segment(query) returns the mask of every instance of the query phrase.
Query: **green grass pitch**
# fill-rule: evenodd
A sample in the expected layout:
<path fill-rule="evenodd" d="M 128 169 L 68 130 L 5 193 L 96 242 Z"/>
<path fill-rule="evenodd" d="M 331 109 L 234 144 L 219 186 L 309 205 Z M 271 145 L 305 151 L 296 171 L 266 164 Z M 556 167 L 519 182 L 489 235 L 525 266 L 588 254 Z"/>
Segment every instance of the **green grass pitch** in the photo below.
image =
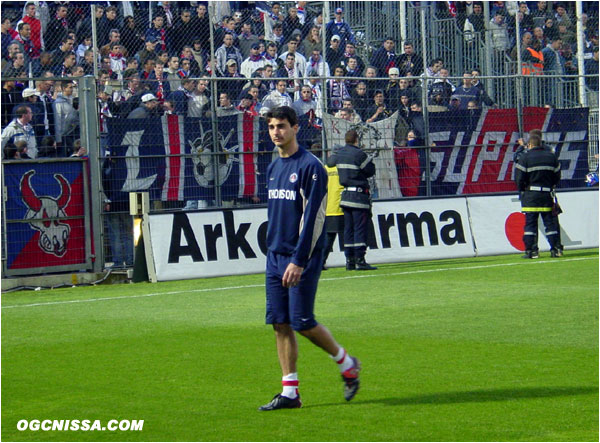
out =
<path fill-rule="evenodd" d="M 353 401 L 344 402 L 338 368 L 325 353 L 300 337 L 299 375 L 303 409 L 258 413 L 257 408 L 281 389 L 273 332 L 264 322 L 264 275 L 255 275 L 187 281 L 73 288 L 48 291 L 11 293 L 2 295 L 2 441 L 563 441 L 599 441 L 598 249 L 570 251 L 562 259 L 550 259 L 546 253 L 539 260 L 523 260 L 517 255 L 381 265 L 378 271 L 361 273 L 332 268 L 322 274 L 316 306 L 317 317 L 363 365 L 361 389 Z M 143 432 L 18 431 L 16 424 L 20 419 L 103 419 L 144 419 Z"/>

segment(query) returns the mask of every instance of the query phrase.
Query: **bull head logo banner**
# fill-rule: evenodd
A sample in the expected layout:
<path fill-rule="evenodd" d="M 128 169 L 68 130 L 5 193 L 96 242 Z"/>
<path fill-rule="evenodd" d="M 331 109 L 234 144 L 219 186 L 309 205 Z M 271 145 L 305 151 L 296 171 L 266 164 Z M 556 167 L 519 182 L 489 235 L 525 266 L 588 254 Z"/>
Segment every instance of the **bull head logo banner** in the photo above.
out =
<path fill-rule="evenodd" d="M 59 219 L 66 217 L 65 209 L 69 202 L 71 197 L 71 186 L 65 177 L 60 174 L 54 174 L 54 178 L 60 185 L 60 193 L 56 198 L 51 196 L 38 196 L 32 186 L 31 181 L 31 177 L 35 174 L 35 170 L 30 170 L 22 176 L 20 184 L 22 199 L 28 209 L 24 219 L 29 220 L 29 224 L 31 228 L 40 232 L 40 236 L 38 242 L 39 247 L 46 253 L 59 257 L 64 256 L 67 251 L 67 245 L 71 229 L 69 225 L 60 221 Z"/>

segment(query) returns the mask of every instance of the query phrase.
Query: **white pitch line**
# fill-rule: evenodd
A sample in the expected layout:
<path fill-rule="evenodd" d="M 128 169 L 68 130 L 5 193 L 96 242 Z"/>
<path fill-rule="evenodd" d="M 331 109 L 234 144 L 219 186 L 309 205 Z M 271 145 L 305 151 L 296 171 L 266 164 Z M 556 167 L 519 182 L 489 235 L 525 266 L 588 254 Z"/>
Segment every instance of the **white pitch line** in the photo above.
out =
<path fill-rule="evenodd" d="M 354 279 L 361 278 L 377 278 L 393 276 L 438 272 L 470 270 L 523 265 L 530 265 L 550 263 L 556 263 L 596 259 L 600 257 L 582 257 L 580 258 L 569 258 L 557 260 L 539 260 L 527 262 L 481 265 L 468 267 L 446 268 L 441 268 L 421 270 L 417 270 L 389 273 L 384 274 L 380 273 L 364 274 L 340 277 L 324 278 L 319 279 L 322 281 L 333 281 Z M 239 289 L 260 288 L 264 287 L 264 284 L 196 289 L 181 291 L 160 292 L 127 296 L 107 297 L 77 300 L 72 300 L 15 305 L 1 306 L 2 309 L 22 308 L 55 305 L 94 302 L 159 296 L 160 295 L 171 295 L 206 292 L 234 290 Z"/>

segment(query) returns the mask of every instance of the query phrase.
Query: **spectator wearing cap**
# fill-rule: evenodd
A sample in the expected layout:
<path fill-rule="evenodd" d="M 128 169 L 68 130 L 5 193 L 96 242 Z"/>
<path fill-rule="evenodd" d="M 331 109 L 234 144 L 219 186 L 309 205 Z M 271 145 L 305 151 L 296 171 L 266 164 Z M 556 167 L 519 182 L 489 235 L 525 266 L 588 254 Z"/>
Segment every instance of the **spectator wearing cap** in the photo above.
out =
<path fill-rule="evenodd" d="M 399 107 L 400 93 L 400 87 L 399 83 L 400 77 L 400 72 L 397 67 L 389 68 L 388 75 L 389 79 L 387 84 L 385 88 L 385 94 L 387 101 L 388 106 L 392 109 L 396 109 Z"/>
<path fill-rule="evenodd" d="M 196 80 L 188 78 L 184 78 L 181 82 L 181 86 L 177 90 L 172 92 L 168 97 L 174 104 L 174 113 L 178 115 L 188 116 L 189 106 L 188 107 L 189 102 L 193 99 L 193 92 L 196 87 Z"/>
<path fill-rule="evenodd" d="M 306 58 L 300 53 L 298 51 L 299 40 L 294 38 L 293 38 L 287 42 L 287 46 L 288 50 L 280 55 L 279 58 L 281 60 L 285 63 L 287 59 L 288 54 L 294 55 L 295 59 L 295 65 L 296 73 L 299 77 L 303 77 L 306 70 Z"/>
<path fill-rule="evenodd" d="M 349 24 L 343 20 L 343 10 L 341 7 L 337 7 L 334 13 L 334 19 L 326 25 L 326 36 L 329 40 L 334 35 L 338 35 L 340 38 L 340 44 L 341 48 L 345 48 L 346 42 L 350 41 L 356 45 L 356 42 L 354 34 Z"/>
<path fill-rule="evenodd" d="M 230 58 L 226 63 L 226 71 L 222 79 L 218 82 L 217 87 L 220 92 L 224 91 L 228 93 L 229 97 L 234 98 L 238 96 L 244 84 L 244 82 L 235 79 L 243 78 L 239 71 L 239 67 L 236 61 Z"/>
<path fill-rule="evenodd" d="M 267 60 L 260 54 L 260 45 L 257 41 L 251 45 L 250 50 L 250 54 L 248 58 L 241 64 L 241 73 L 245 78 L 251 78 L 253 73 L 259 68 L 263 68 L 267 64 Z"/>
<path fill-rule="evenodd" d="M 259 39 L 257 35 L 253 34 L 251 25 L 248 21 L 241 24 L 241 32 L 238 36 L 238 47 L 242 55 L 242 58 L 246 58 L 250 56 L 252 46 L 259 43 Z"/>
<path fill-rule="evenodd" d="M 340 65 L 344 57 L 344 48 L 340 45 L 341 39 L 340 35 L 334 34 L 330 40 L 330 44 L 326 51 L 326 61 L 330 67 L 330 69 L 334 69 L 336 65 Z"/>
<path fill-rule="evenodd" d="M 381 47 L 376 50 L 373 54 L 370 61 L 370 65 L 377 68 L 377 77 L 386 77 L 390 69 L 398 66 L 397 55 L 395 51 L 395 41 L 391 37 L 387 37 L 384 41 Z"/>
<path fill-rule="evenodd" d="M 216 63 L 217 74 L 224 76 L 227 71 L 226 66 L 227 61 L 231 59 L 237 63 L 237 66 L 241 66 L 243 60 L 241 54 L 239 50 L 233 46 L 234 38 L 232 34 L 226 33 L 223 37 L 223 44 L 215 51 Z"/>
<path fill-rule="evenodd" d="M 159 105 L 157 97 L 151 93 L 147 93 L 141 96 L 141 102 L 140 106 L 135 109 L 131 111 L 127 117 L 129 119 L 142 119 L 147 118 L 154 117 L 158 116 L 158 105 Z"/>
<path fill-rule="evenodd" d="M 41 139 L 44 134 L 44 107 L 40 101 L 41 93 L 37 89 L 31 88 L 24 88 L 21 94 L 22 98 L 22 104 L 25 104 L 31 108 L 33 116 L 32 115 L 31 125 L 37 138 L 38 146 L 41 141 Z M 16 109 L 17 105 L 14 109 Z"/>

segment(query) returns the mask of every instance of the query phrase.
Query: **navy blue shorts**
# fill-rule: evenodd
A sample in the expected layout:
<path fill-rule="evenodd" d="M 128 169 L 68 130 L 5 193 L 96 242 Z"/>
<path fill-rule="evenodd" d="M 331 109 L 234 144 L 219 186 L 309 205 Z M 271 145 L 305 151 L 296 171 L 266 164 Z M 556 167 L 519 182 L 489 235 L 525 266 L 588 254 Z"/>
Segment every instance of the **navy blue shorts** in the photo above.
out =
<path fill-rule="evenodd" d="M 315 251 L 303 272 L 298 286 L 286 289 L 282 284 L 282 277 L 292 257 L 278 254 L 268 251 L 266 271 L 266 324 L 290 324 L 294 330 L 299 331 L 311 329 L 317 325 L 313 312 L 315 299 L 319 278 L 321 273 L 323 256 L 322 251 Z"/>

